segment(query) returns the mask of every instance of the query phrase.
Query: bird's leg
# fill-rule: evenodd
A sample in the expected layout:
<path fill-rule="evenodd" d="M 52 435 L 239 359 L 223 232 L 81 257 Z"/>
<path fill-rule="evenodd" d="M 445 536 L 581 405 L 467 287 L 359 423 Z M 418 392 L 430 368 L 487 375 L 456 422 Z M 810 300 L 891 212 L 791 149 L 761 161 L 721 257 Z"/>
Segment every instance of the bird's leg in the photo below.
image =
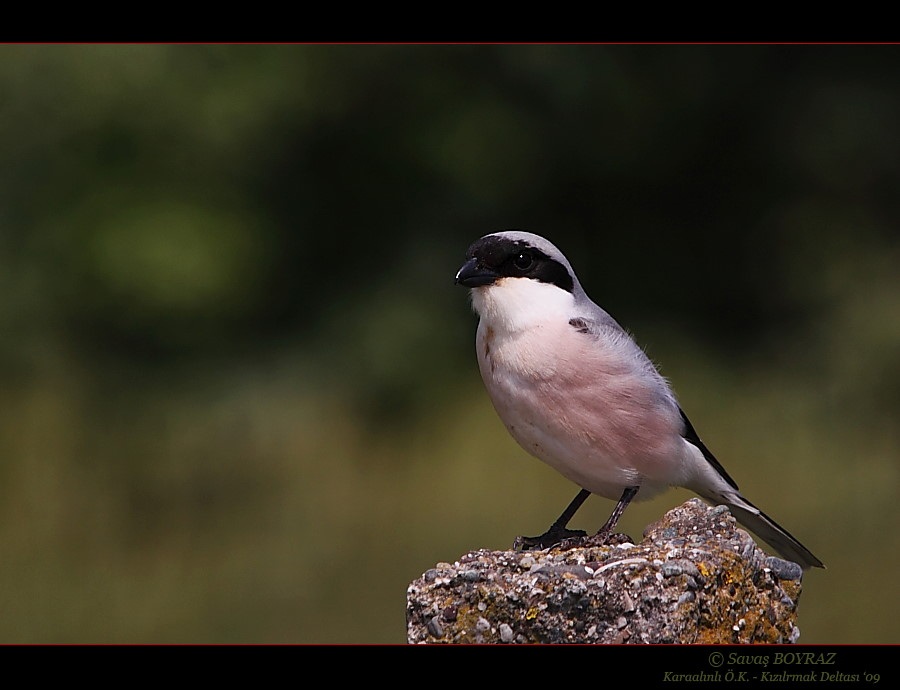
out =
<path fill-rule="evenodd" d="M 539 550 L 548 548 L 566 539 L 586 536 L 586 532 L 582 530 L 568 530 L 567 524 L 584 502 L 592 493 L 583 488 L 545 533 L 536 537 L 530 537 L 520 536 L 515 539 L 513 547 L 515 551 Z"/>
<path fill-rule="evenodd" d="M 606 522 L 595 535 L 590 538 L 591 543 L 600 545 L 605 544 L 623 513 L 626 508 L 638 492 L 639 487 L 635 486 L 626 488 L 623 493 Z"/>

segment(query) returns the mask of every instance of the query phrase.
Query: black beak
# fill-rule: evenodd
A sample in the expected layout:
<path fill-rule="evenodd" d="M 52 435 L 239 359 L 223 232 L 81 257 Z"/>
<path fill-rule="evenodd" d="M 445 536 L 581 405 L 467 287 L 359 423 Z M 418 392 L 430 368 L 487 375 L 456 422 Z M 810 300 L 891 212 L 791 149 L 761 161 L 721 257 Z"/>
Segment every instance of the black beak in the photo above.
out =
<path fill-rule="evenodd" d="M 480 264 L 476 258 L 471 258 L 460 268 L 455 277 L 455 284 L 471 288 L 483 286 L 494 283 L 500 276 L 495 271 Z"/>

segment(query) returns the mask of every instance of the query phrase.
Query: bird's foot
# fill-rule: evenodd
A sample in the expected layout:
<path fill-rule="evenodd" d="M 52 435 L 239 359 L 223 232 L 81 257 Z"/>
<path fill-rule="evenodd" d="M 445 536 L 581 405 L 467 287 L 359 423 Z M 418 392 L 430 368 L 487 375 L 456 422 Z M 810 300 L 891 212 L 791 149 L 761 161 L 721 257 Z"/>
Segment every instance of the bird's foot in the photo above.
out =
<path fill-rule="evenodd" d="M 612 545 L 628 543 L 633 543 L 632 539 L 627 535 L 623 533 L 612 533 L 601 530 L 595 534 L 580 540 L 579 546 L 587 548 L 588 547 L 608 546 Z"/>
<path fill-rule="evenodd" d="M 584 530 L 570 530 L 569 528 L 552 526 L 549 530 L 540 536 L 533 537 L 517 536 L 512 547 L 516 551 L 530 551 L 547 549 L 559 545 L 565 548 L 572 548 L 579 545 L 580 541 L 588 535 Z"/>

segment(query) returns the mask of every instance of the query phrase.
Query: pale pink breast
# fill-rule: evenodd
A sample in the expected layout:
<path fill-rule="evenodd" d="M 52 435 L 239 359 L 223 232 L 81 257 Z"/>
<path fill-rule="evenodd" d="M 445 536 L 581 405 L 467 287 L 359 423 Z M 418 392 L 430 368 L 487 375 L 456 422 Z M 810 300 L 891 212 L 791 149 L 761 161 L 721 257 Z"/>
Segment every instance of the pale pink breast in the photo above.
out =
<path fill-rule="evenodd" d="M 564 329 L 555 338 L 549 333 L 521 335 L 514 341 L 505 339 L 501 346 L 488 330 L 479 347 L 479 363 L 497 412 L 520 445 L 580 485 L 596 493 L 615 499 L 625 486 L 650 483 L 675 484 L 682 473 L 677 408 L 656 379 L 642 368 L 644 363 L 629 356 L 631 351 L 612 342 L 609 347 L 601 347 L 587 336 L 574 338 Z"/>

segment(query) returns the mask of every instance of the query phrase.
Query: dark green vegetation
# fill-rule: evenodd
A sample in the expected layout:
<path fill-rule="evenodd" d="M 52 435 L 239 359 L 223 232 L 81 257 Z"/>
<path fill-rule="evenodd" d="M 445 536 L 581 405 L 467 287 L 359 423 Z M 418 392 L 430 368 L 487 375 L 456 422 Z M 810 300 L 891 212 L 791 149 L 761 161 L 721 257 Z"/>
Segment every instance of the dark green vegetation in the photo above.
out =
<path fill-rule="evenodd" d="M 634 333 L 673 384 L 698 431 L 748 496 L 823 558 L 829 570 L 807 574 L 799 616 L 802 642 L 900 642 L 900 622 L 885 601 L 899 566 L 900 466 L 900 48 L 847 46 L 1 46 L 0 59 L 0 642 L 403 642 L 405 587 L 426 569 L 475 548 L 507 548 L 516 535 L 540 532 L 577 490 L 516 447 L 495 417 L 478 378 L 473 351 L 475 320 L 452 278 L 471 240 L 494 229 L 521 228 L 548 236 L 571 258 L 588 293 Z M 634 536 L 688 494 L 676 492 L 630 509 L 619 526 Z M 612 504 L 594 497 L 573 522 L 573 528 L 599 528 Z"/>

